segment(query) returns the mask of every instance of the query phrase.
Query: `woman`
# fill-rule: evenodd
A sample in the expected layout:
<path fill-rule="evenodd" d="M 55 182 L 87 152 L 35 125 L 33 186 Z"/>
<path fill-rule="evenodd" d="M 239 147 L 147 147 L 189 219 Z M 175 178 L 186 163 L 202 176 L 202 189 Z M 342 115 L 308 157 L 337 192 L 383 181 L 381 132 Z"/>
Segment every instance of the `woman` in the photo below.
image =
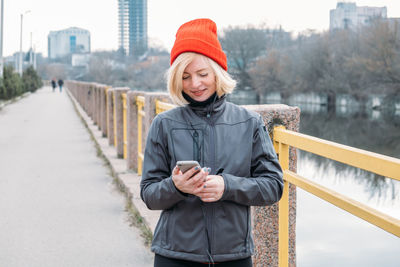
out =
<path fill-rule="evenodd" d="M 215 23 L 208 19 L 197 19 L 184 24 L 178 29 L 175 42 L 171 52 L 171 66 L 168 73 L 168 88 L 172 99 L 179 107 L 160 114 L 153 121 L 147 139 L 141 185 L 141 196 L 149 209 L 163 210 L 155 231 L 151 249 L 156 254 L 154 266 L 201 266 L 216 263 L 220 266 L 252 266 L 251 256 L 254 249 L 251 233 L 250 205 L 271 205 L 280 199 L 283 189 L 282 172 L 267 132 L 260 115 L 226 101 L 225 96 L 233 90 L 236 84 L 227 72 L 227 60 L 219 42 Z M 183 174 L 175 163 L 181 160 L 197 160 L 203 168 L 193 168 Z"/>

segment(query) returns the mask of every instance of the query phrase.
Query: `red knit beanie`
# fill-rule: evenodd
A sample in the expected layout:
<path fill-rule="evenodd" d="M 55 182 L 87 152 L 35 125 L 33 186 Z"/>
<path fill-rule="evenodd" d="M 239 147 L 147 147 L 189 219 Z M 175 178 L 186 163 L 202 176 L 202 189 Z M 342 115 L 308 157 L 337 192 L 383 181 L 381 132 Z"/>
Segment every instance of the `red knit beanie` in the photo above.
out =
<path fill-rule="evenodd" d="M 171 51 L 171 57 L 170 64 L 172 65 L 174 61 L 181 53 L 188 52 L 194 52 L 202 54 L 212 59 L 220 65 L 223 69 L 227 70 L 227 59 L 225 54 L 223 51 L 217 36 L 217 28 L 215 22 L 209 19 L 197 19 L 188 22 L 181 25 L 176 34 L 176 39 L 173 47 Z"/>

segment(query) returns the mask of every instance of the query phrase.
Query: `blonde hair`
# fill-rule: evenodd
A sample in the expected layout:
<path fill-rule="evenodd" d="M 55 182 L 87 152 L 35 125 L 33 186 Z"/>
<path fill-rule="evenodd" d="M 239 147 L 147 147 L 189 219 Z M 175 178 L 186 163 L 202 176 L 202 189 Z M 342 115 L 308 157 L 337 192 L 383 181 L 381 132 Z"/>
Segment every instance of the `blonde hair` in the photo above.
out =
<path fill-rule="evenodd" d="M 219 97 L 224 94 L 228 94 L 232 92 L 236 85 L 236 81 L 232 79 L 228 72 L 224 70 L 221 66 L 211 59 L 201 54 L 190 52 L 186 52 L 179 55 L 174 61 L 167 73 L 167 84 L 169 93 L 174 103 L 180 106 L 183 106 L 189 103 L 184 99 L 182 94 L 183 88 L 182 79 L 185 68 L 192 62 L 194 58 L 199 56 L 204 58 L 214 72 L 216 81 L 216 92 Z"/>

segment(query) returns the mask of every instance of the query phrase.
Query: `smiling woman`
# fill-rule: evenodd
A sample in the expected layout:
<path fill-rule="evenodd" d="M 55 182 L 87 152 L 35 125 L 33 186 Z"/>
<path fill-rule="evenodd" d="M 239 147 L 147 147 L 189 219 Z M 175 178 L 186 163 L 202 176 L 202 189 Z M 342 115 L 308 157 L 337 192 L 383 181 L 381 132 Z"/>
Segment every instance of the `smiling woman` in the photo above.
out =
<path fill-rule="evenodd" d="M 171 52 L 171 66 L 168 73 L 168 87 L 171 97 L 178 107 L 159 114 L 154 119 L 149 130 L 144 156 L 141 186 L 141 197 L 149 209 L 163 210 L 155 230 L 151 249 L 156 253 L 154 267 L 185 266 L 203 266 L 216 263 L 221 267 L 228 266 L 252 267 L 251 256 L 254 252 L 251 225 L 250 206 L 260 206 L 271 205 L 281 198 L 283 188 L 282 171 L 265 126 L 260 115 L 226 101 L 226 95 L 233 91 L 236 83 L 227 72 L 227 59 L 218 40 L 216 24 L 209 19 L 197 19 L 184 24 L 178 29 L 175 42 Z M 197 161 L 203 168 L 197 166 L 183 173 L 176 162 L 184 160 Z"/>

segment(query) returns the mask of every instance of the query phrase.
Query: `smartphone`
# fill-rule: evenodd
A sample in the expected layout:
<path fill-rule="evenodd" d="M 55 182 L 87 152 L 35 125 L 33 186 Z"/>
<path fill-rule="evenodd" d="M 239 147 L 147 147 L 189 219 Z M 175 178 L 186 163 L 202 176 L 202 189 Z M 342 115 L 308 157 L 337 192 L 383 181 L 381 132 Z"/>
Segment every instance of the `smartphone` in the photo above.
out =
<path fill-rule="evenodd" d="M 198 166 L 200 169 L 200 164 L 196 161 L 179 161 L 178 160 L 177 165 L 182 172 L 183 173 L 184 173 L 194 167 Z"/>

